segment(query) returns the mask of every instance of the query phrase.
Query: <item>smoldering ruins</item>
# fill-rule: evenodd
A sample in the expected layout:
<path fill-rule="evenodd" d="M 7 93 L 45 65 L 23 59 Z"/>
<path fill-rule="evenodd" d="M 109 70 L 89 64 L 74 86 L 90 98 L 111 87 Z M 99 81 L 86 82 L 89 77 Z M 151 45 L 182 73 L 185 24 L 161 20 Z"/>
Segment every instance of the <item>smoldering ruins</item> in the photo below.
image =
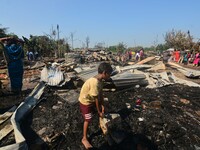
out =
<path fill-rule="evenodd" d="M 51 60 L 48 58 L 42 61 L 25 63 L 24 84 L 21 96 L 12 95 L 9 91 L 9 80 L 5 73 L 1 72 L 1 80 L 2 84 L 0 101 L 0 132 L 0 149 L 55 149 L 59 150 L 63 149 L 76 150 L 84 148 L 81 142 L 83 120 L 79 108 L 78 98 L 81 86 L 88 78 L 96 74 L 96 66 L 102 61 L 109 61 L 115 70 L 112 76 L 112 81 L 105 81 L 104 92 L 106 113 L 111 114 L 115 113 L 120 115 L 120 120 L 113 120 L 108 128 L 108 132 L 105 135 L 100 127 L 98 116 L 94 116 L 94 118 L 89 129 L 89 139 L 94 147 L 94 149 L 111 150 L 122 150 L 147 149 L 151 150 L 158 149 L 164 150 L 175 149 L 192 149 L 196 150 L 200 149 L 200 114 L 199 71 L 198 69 L 191 71 L 191 68 L 186 68 L 173 63 L 164 64 L 155 57 L 151 56 L 138 63 L 134 63 L 124 64 L 116 61 L 112 55 L 105 55 L 97 53 L 94 55 L 88 55 L 85 64 L 79 62 L 70 60 Z M 51 75 L 52 79 L 46 77 Z M 2 70 L 7 69 L 2 66 Z M 187 73 L 190 72 L 190 77 Z"/>

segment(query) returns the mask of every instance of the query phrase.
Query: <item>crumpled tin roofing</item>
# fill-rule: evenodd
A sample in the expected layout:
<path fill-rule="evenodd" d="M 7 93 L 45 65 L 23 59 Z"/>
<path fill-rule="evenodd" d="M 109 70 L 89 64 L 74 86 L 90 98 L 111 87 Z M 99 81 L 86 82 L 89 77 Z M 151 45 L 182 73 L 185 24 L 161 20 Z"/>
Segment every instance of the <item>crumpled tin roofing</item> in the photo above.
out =
<path fill-rule="evenodd" d="M 119 87 L 133 85 L 140 84 L 140 81 L 145 79 L 147 77 L 143 74 L 135 74 L 128 71 L 126 72 L 119 73 L 111 77 L 111 80 L 112 78 L 114 84 L 117 88 Z M 85 82 L 88 79 L 98 74 L 97 69 L 95 68 L 93 69 L 85 70 L 79 73 L 78 76 L 79 78 Z"/>

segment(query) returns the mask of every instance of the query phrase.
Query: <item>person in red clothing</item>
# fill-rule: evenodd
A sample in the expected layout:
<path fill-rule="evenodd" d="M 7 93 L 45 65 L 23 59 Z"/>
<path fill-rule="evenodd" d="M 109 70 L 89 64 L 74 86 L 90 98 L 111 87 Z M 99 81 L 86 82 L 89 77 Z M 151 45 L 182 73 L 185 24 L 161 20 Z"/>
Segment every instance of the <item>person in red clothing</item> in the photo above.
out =
<path fill-rule="evenodd" d="M 140 55 L 139 60 L 139 61 L 143 60 L 144 54 L 144 52 L 143 47 L 139 52 L 139 57 Z"/>
<path fill-rule="evenodd" d="M 198 65 L 200 61 L 200 52 L 197 52 L 195 56 L 195 58 L 193 62 L 193 66 L 198 66 Z"/>
<path fill-rule="evenodd" d="M 175 55 L 175 61 L 178 62 L 180 58 L 180 50 L 176 50 Z"/>
<path fill-rule="evenodd" d="M 175 61 L 176 59 L 176 51 L 178 50 L 174 49 L 172 56 L 173 56 L 172 61 Z"/>

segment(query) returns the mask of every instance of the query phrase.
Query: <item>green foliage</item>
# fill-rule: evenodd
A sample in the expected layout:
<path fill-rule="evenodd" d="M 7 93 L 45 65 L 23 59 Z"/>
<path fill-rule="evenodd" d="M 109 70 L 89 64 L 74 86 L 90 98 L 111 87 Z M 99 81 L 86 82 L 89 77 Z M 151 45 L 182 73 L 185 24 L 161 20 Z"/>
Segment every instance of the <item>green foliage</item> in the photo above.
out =
<path fill-rule="evenodd" d="M 69 46 L 67 42 L 66 43 L 64 39 L 60 39 L 59 41 L 54 41 L 56 40 L 51 39 L 47 36 L 35 36 L 31 35 L 29 39 L 28 39 L 24 37 L 23 38 L 25 42 L 25 43 L 24 47 L 25 51 L 34 51 L 32 52 L 38 51 L 41 56 L 46 57 L 51 57 L 55 56 L 55 50 L 58 50 L 59 56 L 60 57 L 64 57 L 64 53 L 69 51 Z"/>
<path fill-rule="evenodd" d="M 117 52 L 118 53 L 122 54 L 123 53 L 124 53 L 126 49 L 126 45 L 122 42 L 120 43 L 116 46 Z"/>
<path fill-rule="evenodd" d="M 155 51 L 155 47 L 153 46 L 149 47 L 145 47 L 144 50 L 145 51 Z"/>
<path fill-rule="evenodd" d="M 69 45 L 64 39 L 60 39 L 58 42 L 57 40 L 58 44 L 58 53 L 59 57 L 64 57 L 64 55 L 65 53 L 70 51 L 70 49 Z"/>
<path fill-rule="evenodd" d="M 133 48 L 135 52 L 136 51 L 137 51 L 143 48 L 142 46 L 137 46 Z"/>
<path fill-rule="evenodd" d="M 157 48 L 156 46 L 156 51 L 162 51 L 166 50 L 170 48 L 167 44 L 158 44 Z"/>
<path fill-rule="evenodd" d="M 0 38 L 5 37 L 6 37 L 7 34 L 6 33 L 8 28 L 0 28 Z M 1 27 L 1 23 L 0 25 Z"/>
<path fill-rule="evenodd" d="M 117 50 L 116 46 L 109 46 L 108 49 L 108 51 L 110 51 L 114 53 L 118 52 L 117 51 Z"/>

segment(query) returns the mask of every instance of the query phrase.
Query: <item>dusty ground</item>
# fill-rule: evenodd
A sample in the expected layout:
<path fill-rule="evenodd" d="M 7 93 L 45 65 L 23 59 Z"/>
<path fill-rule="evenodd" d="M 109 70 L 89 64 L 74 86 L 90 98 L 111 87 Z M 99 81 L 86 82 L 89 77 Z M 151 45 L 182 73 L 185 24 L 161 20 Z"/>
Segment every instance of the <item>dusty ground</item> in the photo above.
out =
<path fill-rule="evenodd" d="M 89 129 L 89 138 L 95 149 L 110 150 L 124 150 L 122 149 L 131 150 L 142 148 L 151 150 L 156 149 L 166 150 L 173 149 L 181 149 L 185 150 L 190 149 L 200 149 L 200 118 L 199 114 L 200 102 L 199 103 L 200 97 L 199 88 L 185 86 L 177 84 L 155 89 L 146 89 L 145 87 L 135 88 L 131 87 L 127 89 L 119 90 L 115 92 L 108 92 L 104 95 L 109 98 L 106 104 L 107 112 L 119 113 L 122 117 L 122 121 L 117 123 L 110 131 L 108 135 L 104 136 L 99 127 L 98 121 L 98 117 L 96 116 Z M 59 97 L 55 94 L 56 88 L 47 87 L 42 97 L 43 99 L 37 106 L 22 122 L 22 130 L 30 149 L 52 149 L 61 150 L 67 149 L 74 150 L 85 149 L 81 143 L 82 131 L 82 125 L 83 121 L 77 101 L 72 100 L 72 104 L 68 102 L 75 97 L 76 97 L 80 90 L 80 87 L 74 88 L 68 87 L 70 91 L 75 91 L 73 92 L 69 92 L 69 98 L 67 101 Z M 0 113 L 4 112 L 14 105 L 18 105 L 31 92 L 31 88 L 23 91 L 23 95 L 17 99 L 15 96 L 9 95 L 5 92 L 0 98 Z M 6 145 L 14 142 L 13 132 L 8 137 L 1 141 L 0 146 Z M 175 69 L 168 67 L 166 69 L 173 72 L 177 76 L 186 79 L 184 76 Z M 141 107 L 135 109 L 135 100 L 140 98 L 142 102 Z M 198 83 L 200 83 L 200 79 L 188 79 Z M 126 104 L 127 103 L 131 104 L 131 109 L 127 109 Z"/>

